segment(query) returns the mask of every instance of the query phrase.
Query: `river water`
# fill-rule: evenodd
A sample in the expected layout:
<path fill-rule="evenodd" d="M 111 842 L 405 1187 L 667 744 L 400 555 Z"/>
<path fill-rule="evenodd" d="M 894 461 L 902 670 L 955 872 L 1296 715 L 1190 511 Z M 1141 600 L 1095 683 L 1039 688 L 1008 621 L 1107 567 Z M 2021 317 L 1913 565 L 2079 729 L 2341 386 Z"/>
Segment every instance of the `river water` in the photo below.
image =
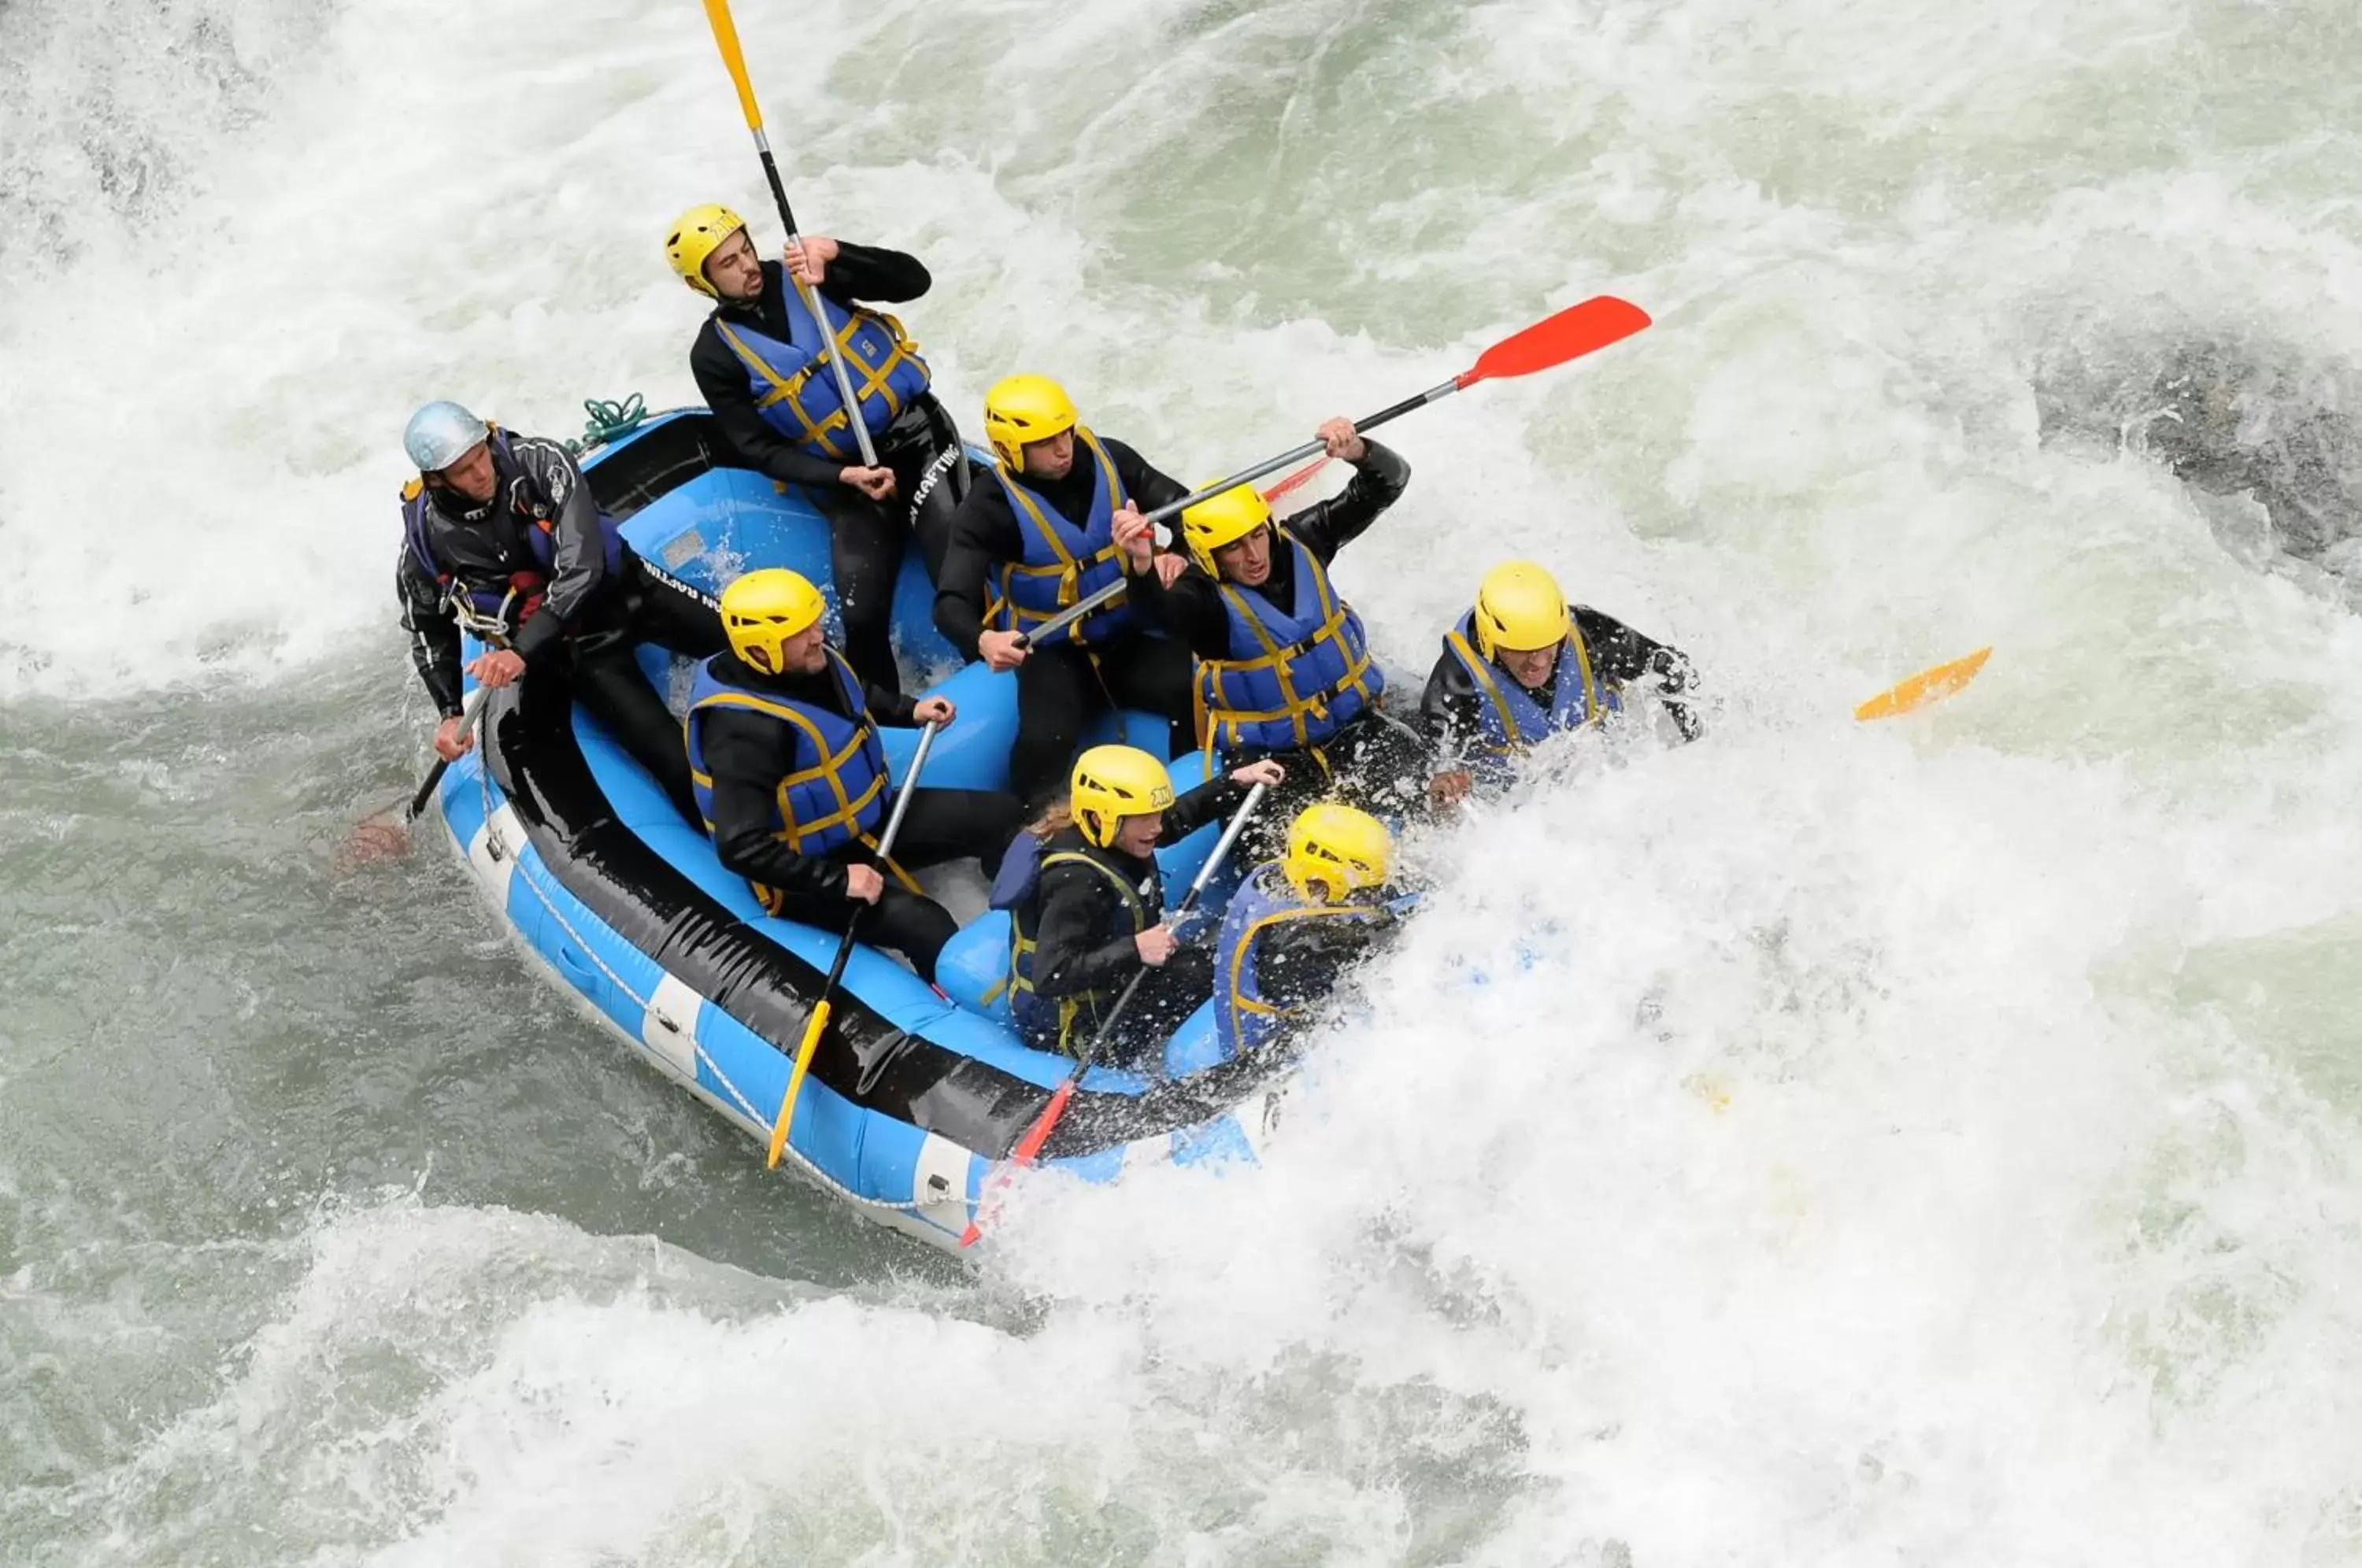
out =
<path fill-rule="evenodd" d="M 806 224 L 921 254 L 937 282 L 905 315 L 963 420 L 999 374 L 1041 368 L 1173 472 L 1209 476 L 1443 378 L 1503 331 L 1598 291 L 1648 305 L 1652 330 L 1570 370 L 1473 392 L 1396 427 L 1415 484 L 1339 574 L 1407 683 L 1493 558 L 1538 555 L 1583 599 L 1691 652 L 1711 682 L 1708 739 L 1546 758 L 1517 796 L 1412 846 L 1437 892 L 1310 1068 L 1262 1170 L 1029 1190 L 975 1269 L 883 1236 L 759 1165 L 754 1150 L 585 1027 L 513 956 L 439 845 L 391 867 L 340 867 L 343 830 L 415 777 L 428 725 L 390 597 L 403 417 L 447 394 L 529 431 L 570 431 L 585 396 L 691 400 L 684 350 L 698 318 L 657 243 L 690 201 L 768 206 L 699 7 L 679 2 L 5 1 L 0 37 L 0 1558 L 28 1563 L 2362 1563 L 2362 629 L 2336 593 L 2257 558 L 2154 462 L 2040 439 L 2040 368 L 2062 353 L 2121 392 L 2182 340 L 2261 344 L 2335 370 L 2362 362 L 2362 38 L 2346 0 L 889 0 L 744 9 L 739 24 Z M 1998 651 L 1968 693 L 1901 723 L 1855 726 L 1850 705 L 1913 670 L 1990 642 Z"/>

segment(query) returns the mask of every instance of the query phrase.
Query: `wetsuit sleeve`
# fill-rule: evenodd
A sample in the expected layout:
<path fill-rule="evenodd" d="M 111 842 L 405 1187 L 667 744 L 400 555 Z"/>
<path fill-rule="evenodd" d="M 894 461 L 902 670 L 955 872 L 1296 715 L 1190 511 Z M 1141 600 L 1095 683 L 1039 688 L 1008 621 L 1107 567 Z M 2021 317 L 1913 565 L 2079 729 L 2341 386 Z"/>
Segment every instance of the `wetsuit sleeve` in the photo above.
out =
<path fill-rule="evenodd" d="M 1229 818 L 1243 802 L 1250 788 L 1237 783 L 1224 774 L 1181 795 L 1164 815 L 1164 824 L 1158 841 L 1161 845 L 1175 845 L 1211 821 Z"/>
<path fill-rule="evenodd" d="M 935 600 L 933 616 L 936 628 L 968 661 L 976 660 L 987 602 L 987 584 L 993 565 L 1021 558 L 1023 545 L 1003 488 L 988 475 L 979 475 L 970 487 L 955 517 Z"/>
<path fill-rule="evenodd" d="M 839 239 L 837 255 L 829 264 L 819 291 L 839 305 L 852 306 L 862 303 L 898 304 L 922 297 L 933 285 L 929 270 L 912 255 L 886 248 L 859 245 Z"/>
<path fill-rule="evenodd" d="M 1140 609 L 1189 646 L 1198 658 L 1220 659 L 1229 656 L 1229 619 L 1214 582 L 1194 565 L 1167 588 L 1153 571 L 1128 579 L 1130 596 Z"/>
<path fill-rule="evenodd" d="M 841 484 L 842 462 L 811 454 L 773 429 L 757 410 L 745 367 L 721 336 L 712 316 L 701 329 L 690 353 L 690 369 L 701 397 L 713 413 L 725 439 L 747 464 L 776 481 L 814 489 Z M 775 264 L 765 264 L 766 291 L 780 285 L 785 274 Z"/>
<path fill-rule="evenodd" d="M 1448 648 L 1440 656 L 1421 697 L 1420 711 L 1422 734 L 1442 767 L 1459 767 L 1468 739 L 1481 732 L 1481 703 L 1485 701 L 1458 658 Z"/>
<path fill-rule="evenodd" d="M 917 727 L 918 722 L 915 713 L 916 698 L 870 683 L 866 688 L 864 695 L 866 711 L 874 722 L 880 725 L 897 727 Z"/>
<path fill-rule="evenodd" d="M 846 878 L 843 863 L 799 853 L 773 835 L 778 785 L 793 766 L 778 723 L 760 716 L 723 710 L 708 712 L 701 720 L 702 758 L 712 779 L 713 838 L 720 864 L 734 874 L 786 892 L 810 896 L 845 896 Z"/>
<path fill-rule="evenodd" d="M 1595 675 L 1622 685 L 1646 681 L 1653 685 L 1684 740 L 1695 739 L 1703 728 L 1690 705 L 1674 700 L 1694 684 L 1694 671 L 1685 654 L 1669 645 L 1658 643 L 1609 616 L 1585 606 L 1573 606 L 1573 616 L 1592 655 Z"/>
<path fill-rule="evenodd" d="M 457 620 L 444 607 L 440 588 L 420 562 L 405 539 L 400 548 L 397 568 L 397 592 L 402 610 L 402 625 L 410 634 L 413 662 L 422 681 L 445 718 L 461 713 L 461 637 Z"/>
<path fill-rule="evenodd" d="M 551 522 L 552 557 L 549 580 L 542 604 L 514 637 L 515 652 L 529 661 L 546 654 L 581 616 L 587 605 L 607 584 L 604 536 L 596 502 L 573 458 L 557 443 L 537 438 L 512 438 L 511 450 L 531 480 L 546 494 L 556 513 Z"/>
<path fill-rule="evenodd" d="M 1405 491 L 1411 473 L 1407 462 L 1389 447 L 1363 436 L 1366 452 L 1343 491 L 1288 518 L 1286 527 L 1325 566 L 1343 546 L 1365 532 Z"/>
<path fill-rule="evenodd" d="M 1330 917 L 1286 921 L 1266 928 L 1257 936 L 1256 983 L 1264 999 L 1275 1006 L 1291 1009 L 1322 1001 L 1333 988 L 1343 972 L 1365 957 L 1374 946 L 1392 937 L 1394 922 Z"/>
<path fill-rule="evenodd" d="M 1132 504 L 1144 513 L 1182 499 L 1189 493 L 1188 489 L 1147 463 L 1137 451 L 1122 442 L 1103 436 L 1099 437 Z"/>
<path fill-rule="evenodd" d="M 1104 941 L 1105 933 L 1129 926 L 1117 892 L 1097 870 L 1075 864 L 1059 864 L 1043 871 L 1040 893 L 1042 909 L 1032 970 L 1037 995 L 1054 998 L 1120 985 L 1142 966 L 1136 943 L 1130 933 Z"/>

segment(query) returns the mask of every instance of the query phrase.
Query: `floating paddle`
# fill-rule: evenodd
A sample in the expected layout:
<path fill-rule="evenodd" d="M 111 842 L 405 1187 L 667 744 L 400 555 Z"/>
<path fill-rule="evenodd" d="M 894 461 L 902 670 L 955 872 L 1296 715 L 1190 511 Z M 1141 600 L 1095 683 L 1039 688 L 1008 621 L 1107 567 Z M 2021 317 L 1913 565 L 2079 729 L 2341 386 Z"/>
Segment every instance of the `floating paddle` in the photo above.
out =
<path fill-rule="evenodd" d="M 1151 967 L 1143 963 L 1120 994 L 1073 1071 L 1058 1086 L 1040 1115 L 1014 1144 L 1010 1158 L 1017 1166 L 1030 1166 L 1039 1155 L 1086 1074 L 1112 1037 L 1114 1030 Z M 1270 787 L 1256 783 L 1231 819 L 1176 909 L 1162 922 L 1171 927 L 1193 910 L 1205 887 L 1228 856 Z M 980 1220 L 972 1220 L 959 1242 L 964 1249 L 981 1236 Z"/>
<path fill-rule="evenodd" d="M 1962 657 L 1923 671 L 1861 703 L 1853 714 L 1860 723 L 1898 716 L 1958 692 L 1972 680 L 1989 658 L 1993 649 L 1989 646 Z"/>
<path fill-rule="evenodd" d="M 854 949 L 862 914 L 871 906 L 857 900 L 797 1051 L 789 1082 L 771 1134 L 767 1157 L 767 1168 L 776 1168 L 781 1157 L 791 1123 L 791 1116 L 811 1061 L 832 1012 L 831 998 Z M 887 861 L 940 725 L 932 721 L 924 725 L 909 770 L 876 849 L 879 862 Z"/>
<path fill-rule="evenodd" d="M 719 49 L 731 75 L 790 244 L 799 241 L 799 233 L 777 164 L 763 127 L 762 115 L 747 74 L 728 0 L 704 0 L 704 6 Z M 864 467 L 875 469 L 879 464 L 844 364 L 833 341 L 820 351 L 833 370 L 849 428 L 854 433 Z M 829 320 L 816 288 L 798 282 L 814 320 L 824 324 Z"/>

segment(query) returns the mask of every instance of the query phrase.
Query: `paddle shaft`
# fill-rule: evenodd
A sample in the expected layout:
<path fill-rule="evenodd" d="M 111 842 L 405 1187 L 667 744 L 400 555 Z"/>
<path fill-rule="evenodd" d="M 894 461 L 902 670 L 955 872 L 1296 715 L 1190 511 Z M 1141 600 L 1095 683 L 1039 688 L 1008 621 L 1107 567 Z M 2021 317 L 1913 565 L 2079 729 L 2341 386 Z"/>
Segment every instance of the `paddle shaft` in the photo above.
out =
<path fill-rule="evenodd" d="M 405 820 L 414 820 L 423 813 L 450 766 L 450 760 L 438 756 L 410 801 L 405 814 Z M 476 730 L 491 689 L 480 686 L 464 701 L 458 737 L 463 741 Z"/>
<path fill-rule="evenodd" d="M 832 1013 L 832 997 L 854 950 L 862 917 L 870 904 L 857 900 L 822 985 L 794 1059 L 789 1080 L 773 1126 L 766 1157 L 766 1168 L 776 1168 L 785 1148 L 792 1121 L 792 1113 L 819 1041 Z M 927 722 L 876 851 L 879 861 L 887 861 L 939 728 L 937 722 Z"/>
<path fill-rule="evenodd" d="M 930 722 L 924 725 L 902 789 L 898 792 L 886 826 L 878 841 L 877 854 L 880 862 L 888 859 L 916 788 L 916 782 L 940 728 L 937 723 Z M 840 980 L 854 948 L 861 918 L 872 906 L 868 901 L 858 901 L 824 981 L 820 999 L 825 1002 Z"/>
<path fill-rule="evenodd" d="M 704 0 L 709 21 L 735 87 L 789 243 L 799 242 L 800 236 L 781 176 L 763 127 L 760 110 L 748 77 L 727 0 Z M 877 456 L 848 373 L 832 332 L 818 289 L 793 280 L 791 272 L 789 281 L 800 288 L 824 342 L 820 353 L 830 364 L 849 426 L 855 438 L 864 467 L 877 468 Z"/>
<path fill-rule="evenodd" d="M 1113 1036 L 1114 1031 L 1152 967 L 1144 963 L 1133 976 L 1105 1019 L 1073 1072 L 1062 1082 L 1034 1125 L 1021 1138 L 1011 1154 L 1018 1165 L 1031 1165 L 1047 1141 L 1080 1082 Z M 1209 881 L 1226 858 L 1268 790 L 1267 784 L 1253 785 L 1187 889 L 1181 903 L 1164 922 L 1168 926 L 1185 918 L 1194 909 Z"/>
<path fill-rule="evenodd" d="M 1325 442 L 1316 439 L 1144 514 L 1151 524 L 1165 521 L 1199 502 L 1312 457 L 1326 455 Z M 1019 647 L 1028 647 L 1056 634 L 1126 594 L 1127 583 L 1120 577 L 1020 635 Z M 1365 432 L 1460 390 L 1456 379 L 1392 406 L 1356 424 L 1356 432 Z"/>

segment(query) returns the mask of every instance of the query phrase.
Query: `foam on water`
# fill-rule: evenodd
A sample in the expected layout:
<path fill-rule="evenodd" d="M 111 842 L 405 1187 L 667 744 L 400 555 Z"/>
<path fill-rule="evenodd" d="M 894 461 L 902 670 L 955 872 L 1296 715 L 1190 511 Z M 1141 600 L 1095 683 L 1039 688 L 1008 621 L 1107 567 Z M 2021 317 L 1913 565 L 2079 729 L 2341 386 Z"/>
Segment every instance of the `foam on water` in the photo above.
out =
<path fill-rule="evenodd" d="M 2301 343 L 2327 363 L 2362 357 L 2362 211 L 2350 193 L 2362 58 L 2344 4 L 1687 5 L 1014 3 L 746 10 L 739 19 L 809 226 L 912 248 L 938 279 L 909 319 L 956 412 L 1020 365 L 1065 376 L 1098 425 L 1194 477 L 1438 380 L 1503 328 L 1603 289 L 1648 304 L 1660 325 L 1582 368 L 1460 398 L 1398 427 L 1415 489 L 1340 568 L 1390 665 L 1415 673 L 1490 559 L 1540 555 L 1590 602 L 1694 653 L 1716 696 L 1705 742 L 1547 757 L 1519 794 L 1410 846 L 1439 890 L 1283 1110 L 1264 1168 L 1024 1190 L 977 1282 L 922 1270 L 885 1243 L 866 1287 L 784 1285 L 584 1224 L 403 1197 L 329 1207 L 224 1264 L 166 1270 L 216 1303 L 193 1326 L 65 1257 L 27 1255 L 1 1285 L 58 1370 L 94 1379 L 175 1346 L 134 1417 L 70 1428 L 46 1393 L 10 1408 L 8 1518 L 60 1561 L 566 1562 L 2361 1562 L 2362 1269 L 2354 889 L 2362 884 L 2362 628 L 2334 598 L 2240 565 L 2158 469 L 2041 446 L 2031 377 L 2062 340 L 2103 368 L 2182 331 Z M 661 268 L 655 237 L 690 199 L 767 207 L 697 8 L 615 0 L 478 8 L 437 1 L 334 14 L 167 8 L 136 21 L 10 6 L 51 92 L 5 110 L 11 204 L 66 248 L 7 243 L 0 417 L 0 696 L 94 693 L 378 668 L 390 723 L 406 680 L 386 591 L 401 418 L 429 394 L 554 430 L 583 394 L 683 400 L 693 305 Z M 1987 641 L 2000 651 L 1970 694 L 1902 725 L 1852 726 L 1854 701 Z M 137 200 L 72 153 L 149 147 Z M 240 63 L 193 87 L 192 35 Z M 85 136 L 55 82 L 114 106 Z M 8 1174 L 28 1213 L 63 1175 Z"/>

